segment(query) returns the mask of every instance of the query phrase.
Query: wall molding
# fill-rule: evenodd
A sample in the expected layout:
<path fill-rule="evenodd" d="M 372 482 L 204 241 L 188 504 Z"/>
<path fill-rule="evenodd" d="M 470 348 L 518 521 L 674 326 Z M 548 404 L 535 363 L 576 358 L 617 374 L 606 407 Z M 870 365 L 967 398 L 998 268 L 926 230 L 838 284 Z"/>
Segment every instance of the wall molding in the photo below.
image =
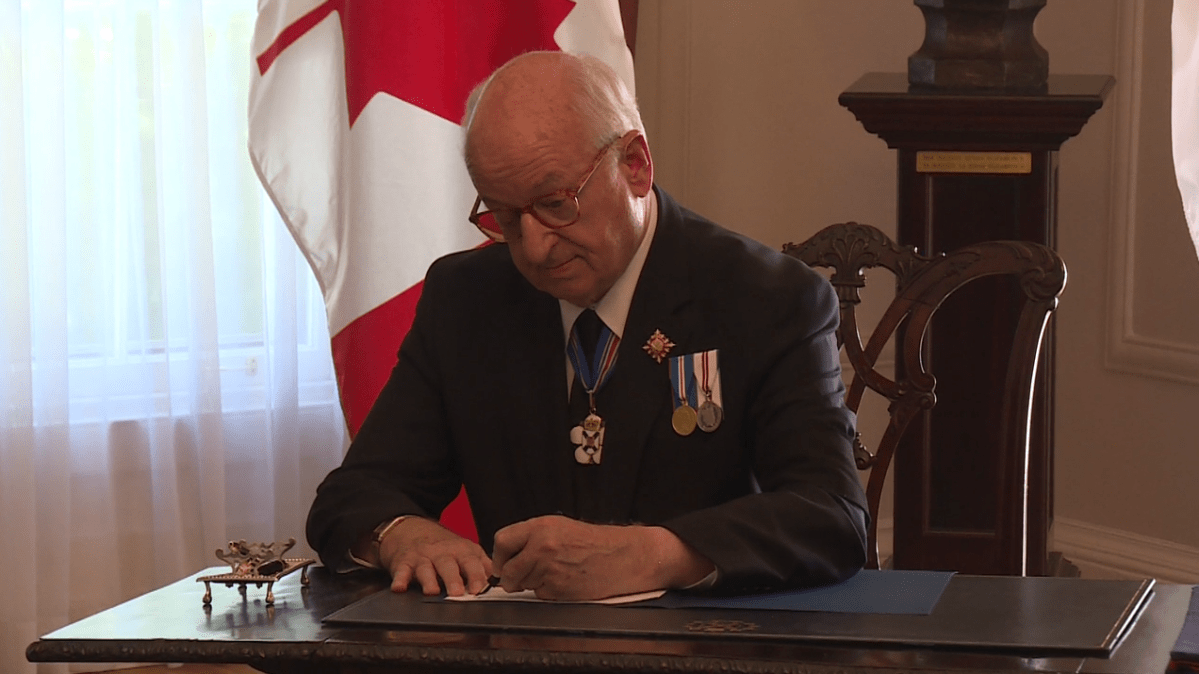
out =
<path fill-rule="evenodd" d="M 1105 365 L 1109 370 L 1184 383 L 1199 384 L 1199 344 L 1171 341 L 1137 333 L 1134 323 L 1136 242 L 1137 220 L 1137 178 L 1139 174 L 1140 127 L 1142 119 L 1142 83 L 1144 75 L 1145 0 L 1117 3 L 1117 47 L 1113 155 L 1111 178 L 1112 204 L 1109 227 L 1108 326 L 1105 353 Z"/>
<path fill-rule="evenodd" d="M 1199 583 L 1199 549 L 1168 541 L 1070 519 L 1058 517 L 1054 524 L 1054 549 L 1084 569 L 1084 577 L 1089 566 L 1117 575 L 1130 578 L 1152 577 L 1165 582 L 1189 584 Z"/>
<path fill-rule="evenodd" d="M 1081 568 L 1084 577 L 1100 577 L 1137 579 L 1149 577 L 1165 582 L 1188 584 L 1199 584 L 1199 549 L 1169 541 L 1071 519 L 1058 517 L 1054 523 L 1052 549 L 1063 554 L 1068 560 Z M 893 552 L 893 536 L 894 524 L 892 518 L 880 518 L 878 524 L 879 560 L 887 560 Z"/>

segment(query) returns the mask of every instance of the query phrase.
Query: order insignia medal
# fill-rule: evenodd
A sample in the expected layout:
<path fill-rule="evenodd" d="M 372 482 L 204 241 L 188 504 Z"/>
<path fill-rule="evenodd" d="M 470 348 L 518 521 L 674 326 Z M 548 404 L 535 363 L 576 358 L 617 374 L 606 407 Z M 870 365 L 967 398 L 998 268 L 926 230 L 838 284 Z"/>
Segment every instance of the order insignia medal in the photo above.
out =
<path fill-rule="evenodd" d="M 575 445 L 575 458 L 578 463 L 586 465 L 601 464 L 605 423 L 596 410 L 596 393 L 610 377 L 617 355 L 619 339 L 605 324 L 601 330 L 594 354 L 589 358 L 584 354 L 576 329 L 572 328 L 567 347 L 567 354 L 588 396 L 589 412 L 585 418 L 570 430 L 570 442 Z"/>
<path fill-rule="evenodd" d="M 659 330 L 655 329 L 653 333 L 642 347 L 645 352 L 653 358 L 656 362 L 661 363 L 675 345 Z"/>
<path fill-rule="evenodd" d="M 593 412 L 584 419 L 582 423 L 571 430 L 570 436 L 571 442 L 576 445 L 575 452 L 576 461 L 581 464 L 600 464 L 602 456 L 602 447 L 604 431 L 604 420 Z"/>

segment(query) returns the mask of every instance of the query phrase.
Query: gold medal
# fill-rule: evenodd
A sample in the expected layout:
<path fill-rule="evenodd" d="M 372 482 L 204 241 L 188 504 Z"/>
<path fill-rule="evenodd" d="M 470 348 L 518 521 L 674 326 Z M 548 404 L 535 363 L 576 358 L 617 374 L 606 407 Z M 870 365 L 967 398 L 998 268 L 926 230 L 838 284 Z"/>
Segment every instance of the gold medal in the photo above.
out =
<path fill-rule="evenodd" d="M 684 403 L 675 409 L 672 416 L 672 426 L 677 433 L 682 436 L 688 436 L 695 430 L 697 423 L 697 417 L 695 409 Z"/>

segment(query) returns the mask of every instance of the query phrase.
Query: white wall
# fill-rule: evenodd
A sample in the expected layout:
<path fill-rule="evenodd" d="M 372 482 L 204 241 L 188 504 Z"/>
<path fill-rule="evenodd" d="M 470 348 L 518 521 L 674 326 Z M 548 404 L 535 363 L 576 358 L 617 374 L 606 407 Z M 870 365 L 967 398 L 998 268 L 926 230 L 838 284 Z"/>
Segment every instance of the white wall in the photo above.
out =
<path fill-rule="evenodd" d="M 1199 416 L 1199 263 L 1190 244 L 1172 171 L 1169 140 L 1169 3 L 1162 0 L 1051 0 L 1037 21 L 1037 37 L 1050 53 L 1050 73 L 1113 74 L 1118 80 L 1115 91 L 1079 136 L 1066 142 L 1060 156 L 1059 246 L 1070 273 L 1058 317 L 1056 545 L 1090 575 L 1150 575 L 1187 582 L 1199 581 L 1199 530 L 1189 496 L 1199 475 L 1199 443 L 1192 419 Z M 865 132 L 849 112 L 837 104 L 836 97 L 866 71 L 905 71 L 907 56 L 921 45 L 923 18 L 912 3 L 869 0 L 641 0 L 636 66 L 638 88 L 660 184 L 694 210 L 773 246 L 804 239 L 825 225 L 852 219 L 893 231 L 895 216 L 895 155 L 881 140 Z M 879 418 L 867 415 L 864 426 L 875 427 Z"/>

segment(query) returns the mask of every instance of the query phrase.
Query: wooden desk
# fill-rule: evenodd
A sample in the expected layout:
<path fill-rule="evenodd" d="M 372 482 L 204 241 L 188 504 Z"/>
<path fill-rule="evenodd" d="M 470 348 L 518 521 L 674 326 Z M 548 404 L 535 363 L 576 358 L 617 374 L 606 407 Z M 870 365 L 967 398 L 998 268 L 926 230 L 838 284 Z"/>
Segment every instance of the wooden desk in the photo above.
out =
<path fill-rule="evenodd" d="M 1127 674 L 1165 671 L 1169 652 L 1182 624 L 1190 598 L 1190 586 L 1158 584 L 1151 602 L 1111 659 L 1065 657 L 1045 658 L 897 647 L 883 649 L 740 640 L 707 634 L 691 638 L 617 638 L 471 630 L 352 629 L 322 625 L 322 617 L 383 587 L 380 577 L 338 578 L 319 568 L 311 571 L 311 588 L 301 589 L 297 573 L 274 586 L 275 606 L 264 605 L 265 589 L 250 588 L 245 599 L 235 590 L 216 585 L 210 610 L 202 607 L 203 584 L 188 578 L 53 632 L 27 647 L 28 659 L 39 662 L 183 662 L 246 663 L 265 672 L 461 672 L 484 671 L 541 672 L 785 672 L 789 673 L 926 672 L 1115 672 Z"/>

